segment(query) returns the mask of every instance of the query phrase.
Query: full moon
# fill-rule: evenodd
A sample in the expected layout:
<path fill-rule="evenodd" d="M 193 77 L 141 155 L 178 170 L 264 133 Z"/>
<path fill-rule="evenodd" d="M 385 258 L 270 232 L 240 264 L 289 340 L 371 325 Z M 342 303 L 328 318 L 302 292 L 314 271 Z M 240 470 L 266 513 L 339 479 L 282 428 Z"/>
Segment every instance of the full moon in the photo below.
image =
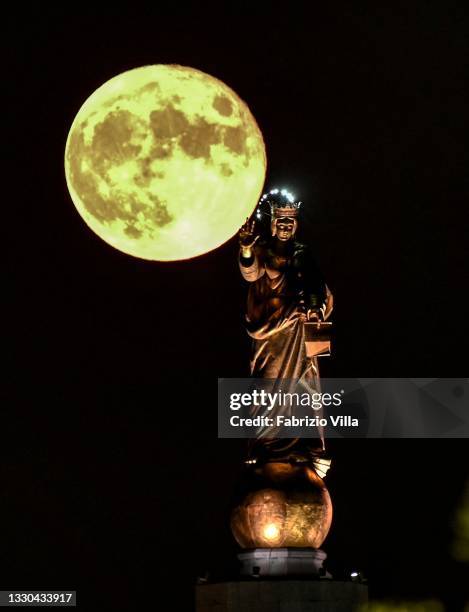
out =
<path fill-rule="evenodd" d="M 265 179 L 266 155 L 262 134 L 246 103 L 223 82 L 196 69 L 177 65 L 153 65 L 134 69 L 118 75 L 103 84 L 85 102 L 78 112 L 69 131 L 65 151 L 65 177 L 72 201 L 87 225 L 108 244 L 129 255 L 150 260 L 166 261 L 192 258 L 215 249 L 232 237 L 257 205 Z"/>

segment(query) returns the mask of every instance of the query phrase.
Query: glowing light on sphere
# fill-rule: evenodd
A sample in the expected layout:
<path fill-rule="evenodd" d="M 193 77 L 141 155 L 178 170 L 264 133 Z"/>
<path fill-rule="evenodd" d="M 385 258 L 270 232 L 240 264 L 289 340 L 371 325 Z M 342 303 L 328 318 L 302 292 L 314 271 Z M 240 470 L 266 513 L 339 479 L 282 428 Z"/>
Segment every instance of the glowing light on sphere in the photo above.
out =
<path fill-rule="evenodd" d="M 196 69 L 175 65 L 155 65 L 137 68 L 116 76 L 97 89 L 81 107 L 71 126 L 65 149 L 65 176 L 72 200 L 87 225 L 108 244 L 125 253 L 145 259 L 164 261 L 186 259 L 211 251 L 231 238 L 256 207 L 265 180 L 266 156 L 262 135 L 247 105 L 223 82 Z"/>
<path fill-rule="evenodd" d="M 263 533 L 264 537 L 269 540 L 274 540 L 278 538 L 280 532 L 278 527 L 274 524 L 270 523 L 272 524 L 269 524 L 264 528 Z"/>

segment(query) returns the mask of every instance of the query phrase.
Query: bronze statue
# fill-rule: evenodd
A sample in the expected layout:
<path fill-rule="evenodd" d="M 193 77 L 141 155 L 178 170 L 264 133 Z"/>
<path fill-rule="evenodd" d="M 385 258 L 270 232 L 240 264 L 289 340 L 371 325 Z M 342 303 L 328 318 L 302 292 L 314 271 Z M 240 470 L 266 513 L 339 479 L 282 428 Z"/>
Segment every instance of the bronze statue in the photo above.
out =
<path fill-rule="evenodd" d="M 322 342 L 309 343 L 306 332 L 326 326 L 333 304 L 332 295 L 314 261 L 309 248 L 295 240 L 300 204 L 288 191 L 275 189 L 262 196 L 260 205 L 270 205 L 270 236 L 263 240 L 256 230 L 256 224 L 247 220 L 239 233 L 240 250 L 239 263 L 242 276 L 250 283 L 247 300 L 246 327 L 252 339 L 251 374 L 256 383 L 262 382 L 275 391 L 279 384 L 284 392 L 290 390 L 283 385 L 301 385 L 311 392 L 321 392 L 317 356 L 323 349 L 310 351 L 307 346 L 322 347 Z M 239 555 L 243 566 L 242 573 L 247 574 L 263 555 L 270 559 L 272 549 L 281 549 L 287 564 L 281 572 L 314 574 L 320 572 L 326 554 L 319 549 L 329 530 L 332 519 L 332 503 L 323 479 L 331 462 L 326 458 L 323 430 L 318 428 L 318 439 L 294 438 L 283 439 L 270 427 L 258 430 L 257 437 L 250 442 L 238 499 L 231 516 L 231 526 L 234 537 L 243 549 L 252 549 Z M 261 569 L 264 574 L 276 573 L 269 560 Z M 252 406 L 252 416 L 263 415 L 264 406 Z M 294 559 L 290 568 L 288 564 L 296 555 L 302 555 L 301 569 Z M 282 406 L 281 411 L 289 411 L 292 406 Z"/>
<path fill-rule="evenodd" d="M 247 332 L 252 337 L 251 372 L 252 377 L 272 380 L 299 379 L 311 389 L 319 391 L 319 374 L 317 357 L 308 357 L 305 342 L 305 323 L 313 321 L 319 324 L 327 319 L 332 311 L 333 297 L 316 264 L 309 248 L 295 240 L 301 202 L 295 200 L 288 191 L 275 189 L 262 196 L 260 205 L 269 205 L 271 218 L 270 235 L 267 239 L 262 239 L 256 230 L 256 222 L 247 220 L 239 233 L 240 250 L 239 265 L 243 278 L 250 283 L 247 300 L 246 321 Z M 324 438 L 322 430 L 318 428 L 318 440 L 282 439 L 267 437 L 261 433 L 250 445 L 248 462 L 259 462 L 278 461 L 307 463 L 323 476 L 330 462 L 324 459 Z"/>

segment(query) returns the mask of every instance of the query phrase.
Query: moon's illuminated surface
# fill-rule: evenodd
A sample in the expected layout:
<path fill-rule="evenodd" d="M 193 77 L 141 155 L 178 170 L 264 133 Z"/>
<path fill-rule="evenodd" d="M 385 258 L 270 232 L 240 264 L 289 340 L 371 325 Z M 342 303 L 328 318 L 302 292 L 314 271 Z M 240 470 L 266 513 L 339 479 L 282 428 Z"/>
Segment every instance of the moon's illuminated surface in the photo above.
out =
<path fill-rule="evenodd" d="M 164 261 L 191 258 L 216 248 L 233 236 L 256 206 L 264 183 L 266 167 L 265 148 L 261 132 L 247 105 L 224 83 L 196 69 L 174 65 L 154 65 L 134 69 L 116 76 L 97 89 L 81 107 L 70 129 L 65 150 L 65 169 L 67 185 L 74 204 L 88 226 L 106 242 L 122 252 L 141 258 Z"/>

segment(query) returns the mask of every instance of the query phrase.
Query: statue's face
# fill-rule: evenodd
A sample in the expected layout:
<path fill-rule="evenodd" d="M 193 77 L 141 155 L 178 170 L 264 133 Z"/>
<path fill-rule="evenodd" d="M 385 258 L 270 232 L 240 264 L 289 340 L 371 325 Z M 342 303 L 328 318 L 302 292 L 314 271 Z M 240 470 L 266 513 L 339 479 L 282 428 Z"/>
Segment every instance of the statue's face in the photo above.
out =
<path fill-rule="evenodd" d="M 291 239 L 293 235 L 293 231 L 294 225 L 293 219 L 287 218 L 279 218 L 276 224 L 276 234 L 277 238 L 281 241 L 287 241 Z"/>

